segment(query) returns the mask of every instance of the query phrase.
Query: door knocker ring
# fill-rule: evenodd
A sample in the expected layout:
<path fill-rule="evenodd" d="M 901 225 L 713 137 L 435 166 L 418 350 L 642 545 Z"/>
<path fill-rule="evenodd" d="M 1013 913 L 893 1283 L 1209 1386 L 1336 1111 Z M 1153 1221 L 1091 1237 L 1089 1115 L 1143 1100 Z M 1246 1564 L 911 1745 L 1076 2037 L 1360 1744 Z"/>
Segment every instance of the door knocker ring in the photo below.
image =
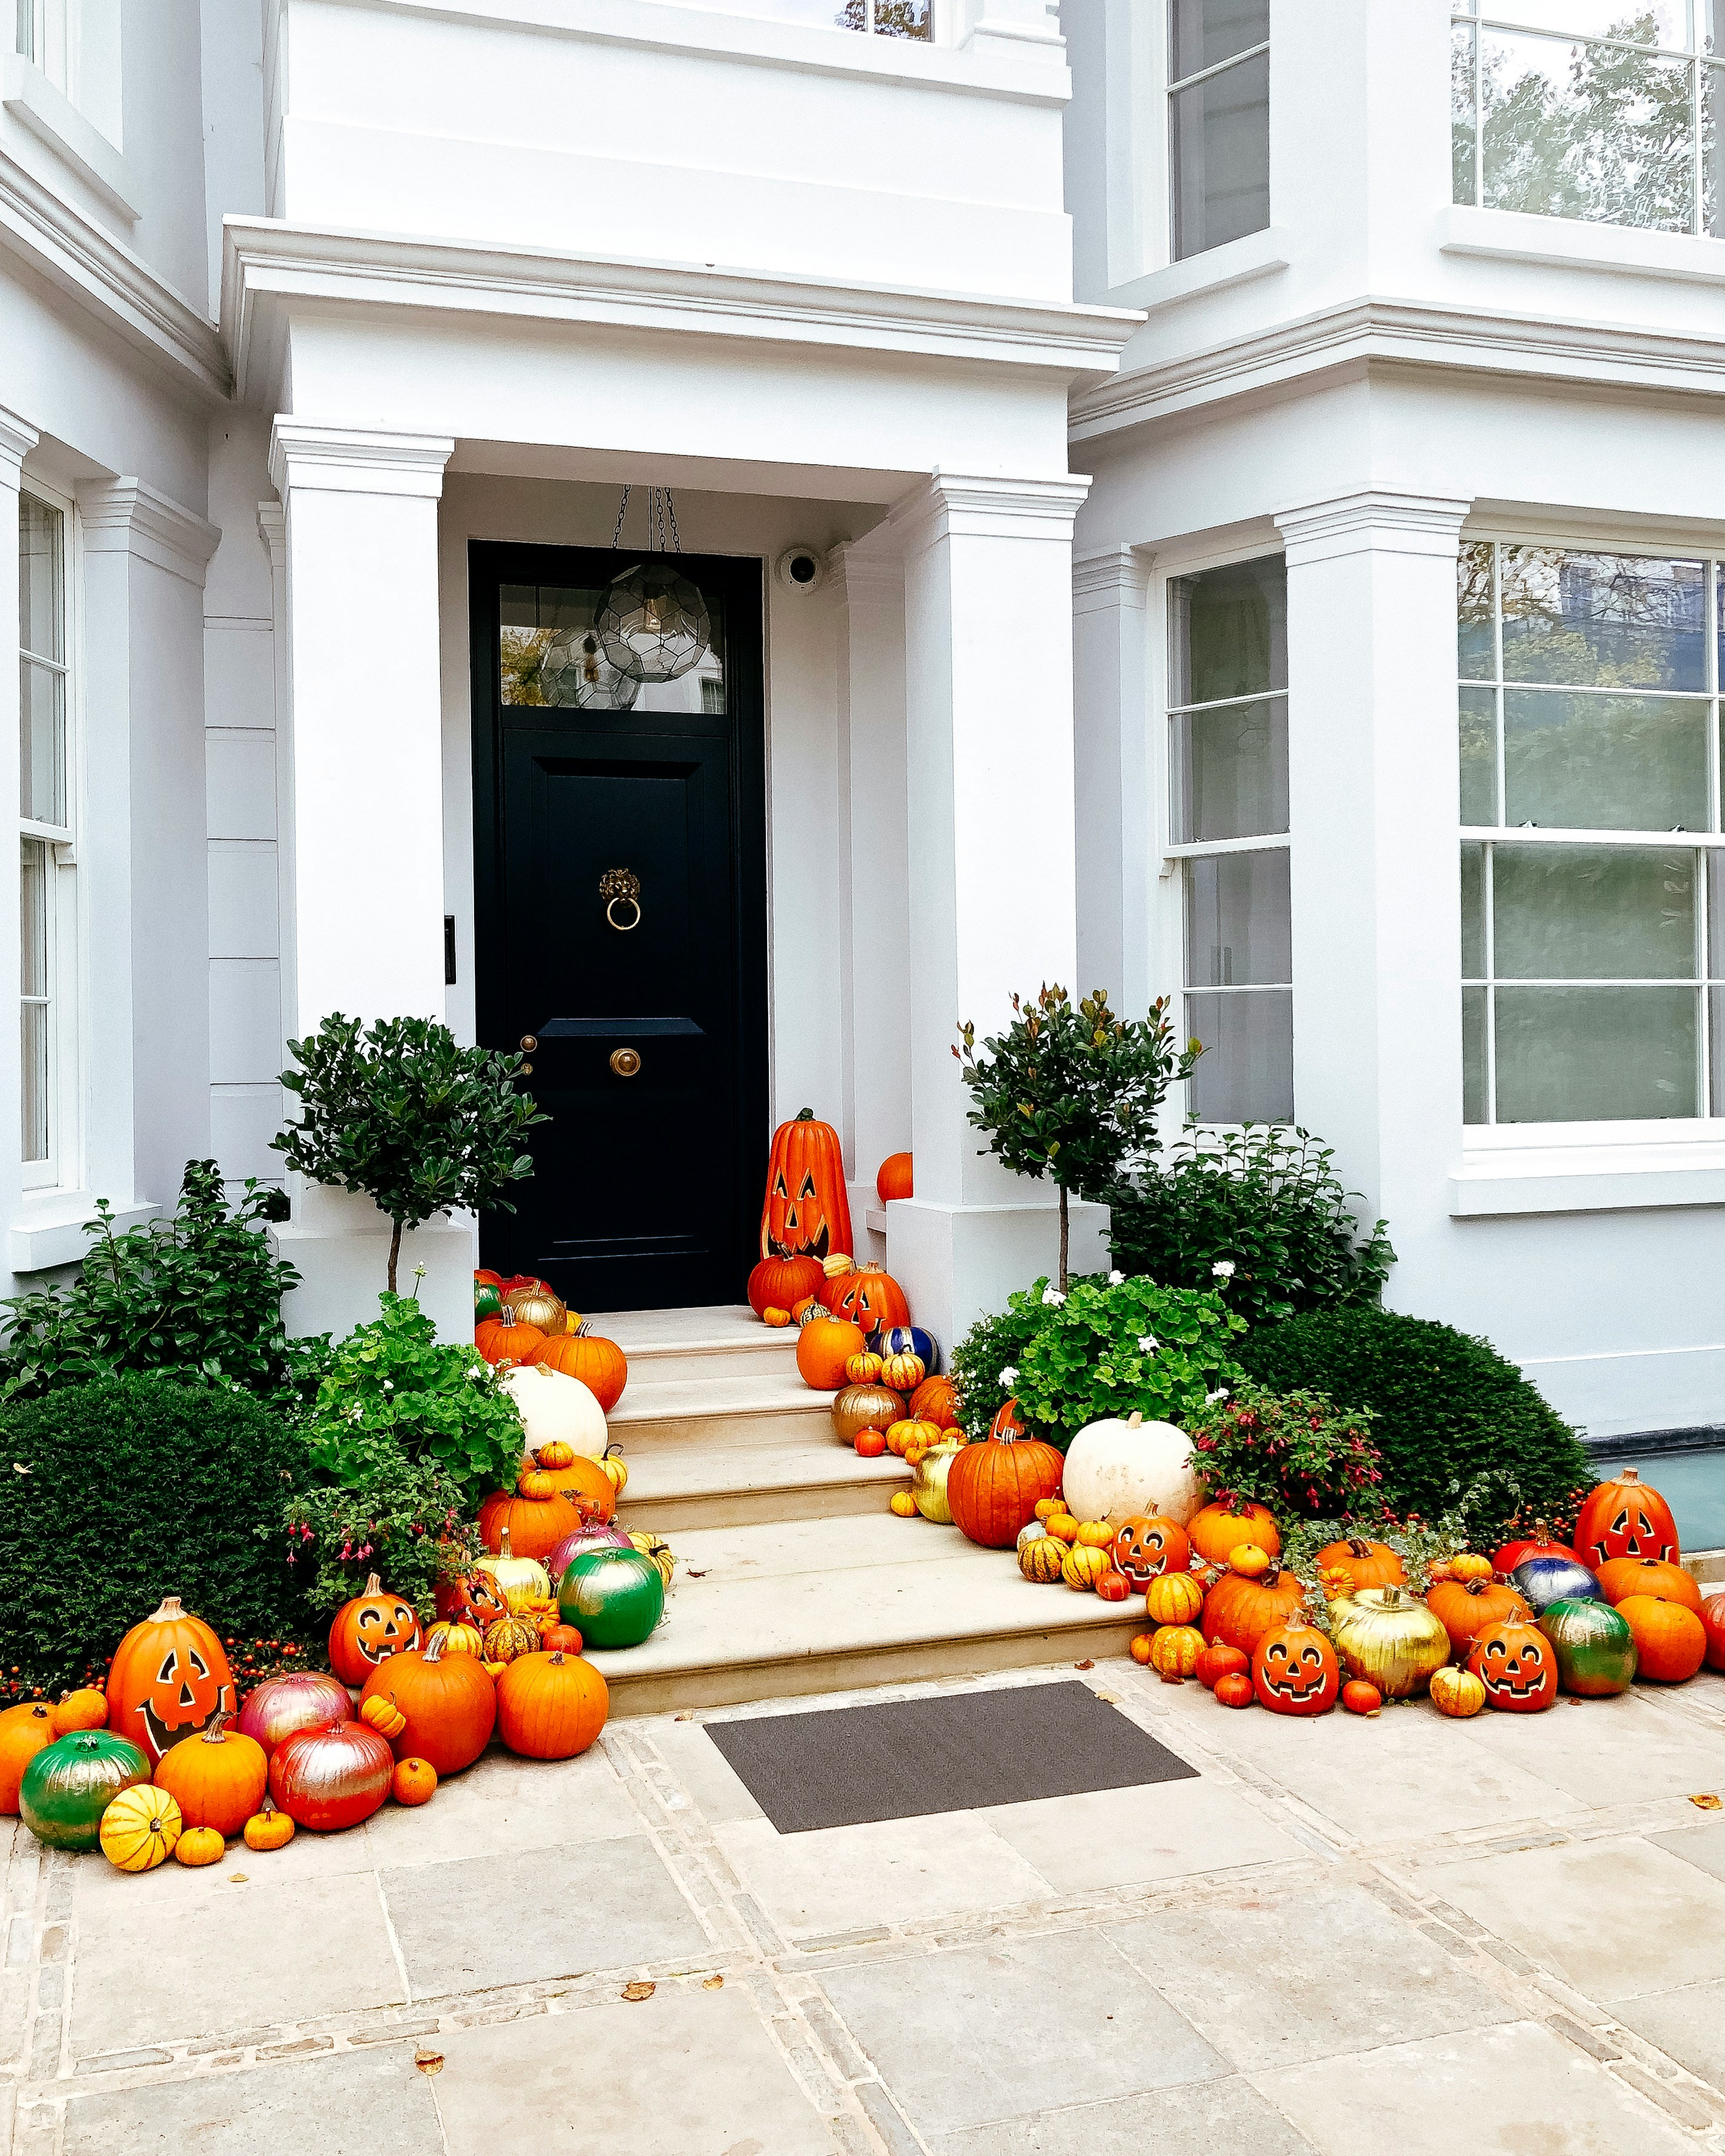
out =
<path fill-rule="evenodd" d="M 605 916 L 609 925 L 619 932 L 629 932 L 639 925 L 642 916 L 639 898 L 641 888 L 640 879 L 628 869 L 611 869 L 601 876 L 598 888 L 600 896 L 605 902 Z M 627 921 L 618 921 L 614 911 L 619 904 L 626 904 L 633 909 L 633 918 Z"/>

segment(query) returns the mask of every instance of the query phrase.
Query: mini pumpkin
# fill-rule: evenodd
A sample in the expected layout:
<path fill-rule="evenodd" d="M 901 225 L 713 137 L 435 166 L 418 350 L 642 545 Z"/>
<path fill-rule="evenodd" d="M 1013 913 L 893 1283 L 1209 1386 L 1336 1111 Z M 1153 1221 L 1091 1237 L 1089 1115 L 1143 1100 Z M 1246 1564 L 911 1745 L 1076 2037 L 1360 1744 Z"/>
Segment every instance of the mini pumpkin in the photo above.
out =
<path fill-rule="evenodd" d="M 99 1835 L 100 1850 L 119 1870 L 139 1873 L 156 1867 L 173 1852 L 184 1829 L 179 1807 L 170 1794 L 146 1782 L 123 1789 L 110 1801 L 101 1816 Z"/>
<path fill-rule="evenodd" d="M 882 1375 L 882 1359 L 879 1355 L 865 1352 L 851 1356 L 846 1362 L 845 1375 L 850 1383 L 855 1384 L 872 1384 L 879 1382 Z"/>
<path fill-rule="evenodd" d="M 1144 1632 L 1133 1636 L 1129 1644 L 1128 1651 L 1132 1660 L 1141 1666 L 1148 1666 L 1151 1661 L 1155 1635 L 1150 1632 Z"/>
<path fill-rule="evenodd" d="M 1020 1571 L 1027 1579 L 1038 1584 L 1051 1584 L 1060 1580 L 1066 1553 L 1066 1544 L 1045 1533 L 1041 1537 L 1019 1548 L 1018 1556 Z"/>
<path fill-rule="evenodd" d="M 483 1645 L 484 1658 L 490 1663 L 505 1664 L 538 1650 L 539 1642 L 536 1627 L 525 1618 L 512 1616 L 495 1621 L 485 1632 Z"/>
<path fill-rule="evenodd" d="M 889 1502 L 889 1509 L 894 1516 L 907 1519 L 920 1517 L 920 1510 L 913 1496 L 907 1491 L 900 1491 L 894 1493 Z"/>
<path fill-rule="evenodd" d="M 1096 1591 L 1100 1600 L 1111 1603 L 1121 1603 L 1127 1599 L 1132 1591 L 1130 1584 L 1122 1573 L 1113 1568 L 1111 1563 L 1096 1583 Z"/>
<path fill-rule="evenodd" d="M 927 1373 L 922 1358 L 914 1354 L 904 1353 L 888 1356 L 882 1359 L 880 1377 L 889 1388 L 909 1393 L 920 1387 Z"/>
<path fill-rule="evenodd" d="M 1193 1626 L 1185 1625 L 1163 1625 L 1151 1637 L 1148 1659 L 1150 1666 L 1163 1676 L 1183 1680 L 1194 1673 L 1199 1655 L 1204 1651 L 1203 1635 Z"/>
<path fill-rule="evenodd" d="M 225 1843 L 222 1834 L 213 1826 L 186 1829 L 178 1837 L 173 1853 L 178 1863 L 191 1868 L 200 1868 L 220 1862 L 225 1852 Z"/>
<path fill-rule="evenodd" d="M 1346 1711 L 1358 1716 L 1372 1716 L 1380 1712 L 1383 1703 L 1382 1695 L 1375 1686 L 1363 1679 L 1353 1679 L 1343 1686 L 1340 1697 L 1342 1704 Z"/>
<path fill-rule="evenodd" d="M 854 1440 L 854 1449 L 859 1456 L 873 1459 L 884 1456 L 887 1450 L 886 1433 L 878 1428 L 866 1427 L 857 1432 Z"/>
<path fill-rule="evenodd" d="M 1230 1556 L 1230 1568 L 1250 1578 L 1261 1578 L 1270 1569 L 1273 1561 L 1268 1552 L 1257 1544 L 1245 1543 L 1236 1546 Z"/>
<path fill-rule="evenodd" d="M 1244 1672 L 1235 1672 L 1221 1676 L 1212 1688 L 1213 1695 L 1219 1702 L 1231 1708 L 1245 1708 L 1255 1703 L 1256 1693 L 1251 1676 Z"/>
<path fill-rule="evenodd" d="M 1489 1580 L 1493 1577 L 1494 1567 L 1491 1558 L 1478 1553 L 1460 1552 L 1449 1559 L 1450 1577 L 1464 1584 L 1473 1579 Z"/>
<path fill-rule="evenodd" d="M 1146 1593 L 1147 1614 L 1157 1625 L 1193 1625 L 1205 1609 L 1205 1598 L 1203 1591 L 1189 1573 L 1164 1573 L 1150 1580 Z"/>
<path fill-rule="evenodd" d="M 1080 1522 L 1062 1510 L 1058 1510 L 1045 1516 L 1044 1521 L 1045 1532 L 1051 1537 L 1070 1545 L 1076 1543 Z"/>
<path fill-rule="evenodd" d="M 482 1654 L 484 1647 L 484 1633 L 478 1626 L 446 1622 L 434 1625 L 427 1636 L 427 1645 L 434 1640 L 439 1643 L 441 1651 L 446 1654 Z"/>
<path fill-rule="evenodd" d="M 410 1755 L 396 1763 L 391 1779 L 392 1792 L 397 1802 L 405 1806 L 416 1807 L 428 1802 L 438 1787 L 439 1778 L 435 1768 L 425 1759 Z"/>
<path fill-rule="evenodd" d="M 362 1701 L 358 1712 L 358 1719 L 388 1740 L 393 1740 L 406 1727 L 406 1717 L 387 1694 L 376 1694 Z"/>
<path fill-rule="evenodd" d="M 1204 1688 L 1212 1690 L 1223 1677 L 1234 1674 L 1250 1673 L 1250 1656 L 1240 1649 L 1214 1638 L 1201 1651 L 1195 1666 L 1195 1672 Z"/>
<path fill-rule="evenodd" d="M 1116 1532 L 1111 1522 L 1105 1521 L 1080 1522 L 1076 1540 L 1079 1545 L 1111 1550 Z"/>
<path fill-rule="evenodd" d="M 288 1814 L 278 1809 L 271 1798 L 266 1796 L 261 1810 L 246 1821 L 243 1831 L 245 1845 L 253 1851 L 265 1852 L 280 1849 L 293 1840 L 296 1824 Z"/>
<path fill-rule="evenodd" d="M 1470 1669 L 1451 1665 L 1433 1672 L 1429 1686 L 1430 1698 L 1440 1714 L 1451 1718 L 1470 1718 L 1482 1710 L 1487 1700 L 1486 1686 L 1480 1676 Z"/>

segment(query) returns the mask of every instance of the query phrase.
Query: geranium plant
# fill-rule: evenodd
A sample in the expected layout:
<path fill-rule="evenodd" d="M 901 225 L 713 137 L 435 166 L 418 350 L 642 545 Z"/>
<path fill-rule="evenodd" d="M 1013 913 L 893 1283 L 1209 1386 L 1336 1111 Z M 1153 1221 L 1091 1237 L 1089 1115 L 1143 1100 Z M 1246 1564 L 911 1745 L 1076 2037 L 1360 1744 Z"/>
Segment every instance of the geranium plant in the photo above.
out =
<path fill-rule="evenodd" d="M 1251 1501 L 1267 1506 L 1280 1519 L 1348 1517 L 1378 1511 L 1383 1460 L 1370 1436 L 1370 1413 L 1341 1411 L 1322 1394 L 1298 1391 L 1280 1397 L 1248 1382 L 1235 1384 L 1224 1398 L 1208 1402 L 1186 1424 L 1193 1435 L 1194 1466 L 1211 1497 Z"/>

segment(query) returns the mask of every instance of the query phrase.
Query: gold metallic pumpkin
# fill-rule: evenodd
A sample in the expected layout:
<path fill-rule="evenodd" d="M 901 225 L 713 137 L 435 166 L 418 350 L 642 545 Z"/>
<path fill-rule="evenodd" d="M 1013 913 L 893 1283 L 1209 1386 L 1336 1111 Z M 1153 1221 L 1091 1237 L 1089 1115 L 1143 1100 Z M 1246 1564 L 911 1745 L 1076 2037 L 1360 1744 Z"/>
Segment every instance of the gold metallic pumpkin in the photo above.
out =
<path fill-rule="evenodd" d="M 516 1322 L 531 1325 L 550 1337 L 566 1332 L 568 1323 L 568 1311 L 562 1301 L 546 1289 L 536 1286 L 518 1290 L 504 1298 L 506 1305 L 514 1314 Z"/>
<path fill-rule="evenodd" d="M 1432 1674 L 1447 1663 L 1452 1649 L 1449 1635 L 1440 1619 L 1425 1604 L 1399 1586 L 1388 1585 L 1332 1599 L 1329 1610 L 1336 1651 L 1351 1676 L 1369 1681 L 1387 1698 L 1405 1698 L 1425 1689 Z"/>
<path fill-rule="evenodd" d="M 954 1523 L 947 1494 L 947 1478 L 953 1458 L 963 1448 L 963 1440 L 949 1439 L 927 1447 L 916 1465 L 911 1493 L 924 1518 L 936 1524 L 948 1525 Z"/>
<path fill-rule="evenodd" d="M 862 1429 L 874 1427 L 884 1430 L 903 1418 L 905 1411 L 903 1396 L 876 1383 L 853 1383 L 840 1389 L 834 1396 L 830 1409 L 835 1437 L 844 1445 L 854 1445 L 856 1435 Z"/>

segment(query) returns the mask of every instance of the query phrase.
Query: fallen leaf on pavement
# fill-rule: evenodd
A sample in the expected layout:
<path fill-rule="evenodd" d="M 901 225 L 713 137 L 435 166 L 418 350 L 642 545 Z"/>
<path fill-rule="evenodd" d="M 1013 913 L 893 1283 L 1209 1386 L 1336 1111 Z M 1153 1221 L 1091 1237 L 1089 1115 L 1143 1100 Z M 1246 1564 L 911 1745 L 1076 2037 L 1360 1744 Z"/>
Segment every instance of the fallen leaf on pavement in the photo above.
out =
<path fill-rule="evenodd" d="M 656 1986 L 652 1981 L 637 1980 L 629 1983 L 624 1987 L 621 1996 L 624 2000 L 637 2003 L 650 1999 L 654 1995 Z"/>

